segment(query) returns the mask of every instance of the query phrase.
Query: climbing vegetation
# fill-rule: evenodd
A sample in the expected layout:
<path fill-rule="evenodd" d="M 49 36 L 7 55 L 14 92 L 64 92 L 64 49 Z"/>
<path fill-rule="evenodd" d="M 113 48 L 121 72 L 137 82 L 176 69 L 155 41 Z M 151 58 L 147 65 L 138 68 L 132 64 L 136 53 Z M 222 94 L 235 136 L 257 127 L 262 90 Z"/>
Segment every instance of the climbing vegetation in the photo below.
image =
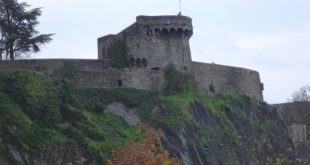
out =
<path fill-rule="evenodd" d="M 121 41 L 115 41 L 108 50 L 111 61 L 111 65 L 116 68 L 124 68 L 129 66 L 128 60 L 126 52 L 126 44 Z"/>
<path fill-rule="evenodd" d="M 166 82 L 166 88 L 165 90 L 166 94 L 173 94 L 183 92 L 188 92 L 192 89 L 193 85 L 193 82 L 191 78 L 188 74 L 184 73 L 178 71 L 173 64 L 170 64 L 165 68 L 164 73 L 164 78 Z"/>

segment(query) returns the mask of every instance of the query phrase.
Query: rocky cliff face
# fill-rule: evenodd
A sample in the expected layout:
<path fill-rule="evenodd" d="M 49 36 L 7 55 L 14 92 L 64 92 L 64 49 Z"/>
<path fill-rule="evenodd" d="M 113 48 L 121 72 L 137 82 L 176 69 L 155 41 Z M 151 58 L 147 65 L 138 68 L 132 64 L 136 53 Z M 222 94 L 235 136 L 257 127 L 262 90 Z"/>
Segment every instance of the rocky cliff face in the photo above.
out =
<path fill-rule="evenodd" d="M 123 146 L 129 141 L 140 143 L 145 136 L 144 131 L 136 131 L 135 126 L 143 123 L 163 132 L 161 144 L 156 144 L 157 147 L 166 149 L 172 157 L 178 158 L 183 165 L 219 165 L 294 164 L 302 164 L 294 159 L 294 150 L 291 142 L 288 137 L 287 129 L 279 118 L 276 111 L 268 105 L 240 94 L 229 94 L 216 96 L 211 98 L 198 96 L 188 91 L 160 96 L 157 92 L 124 88 L 108 89 L 76 88 L 71 84 L 69 79 L 58 79 L 26 71 L 19 70 L 0 72 L 0 164 L 52 164 L 106 164 L 115 149 Z"/>
<path fill-rule="evenodd" d="M 205 100 L 204 102 L 195 101 L 190 104 L 189 111 L 192 120 L 183 124 L 176 130 L 165 130 L 165 137 L 163 141 L 165 146 L 173 153 L 181 158 L 184 164 L 193 165 L 244 165 L 288 163 L 293 163 L 293 148 L 288 136 L 287 130 L 283 123 L 279 118 L 275 110 L 266 104 L 255 101 L 245 96 L 231 95 L 225 96 L 219 96 L 215 98 Z"/>

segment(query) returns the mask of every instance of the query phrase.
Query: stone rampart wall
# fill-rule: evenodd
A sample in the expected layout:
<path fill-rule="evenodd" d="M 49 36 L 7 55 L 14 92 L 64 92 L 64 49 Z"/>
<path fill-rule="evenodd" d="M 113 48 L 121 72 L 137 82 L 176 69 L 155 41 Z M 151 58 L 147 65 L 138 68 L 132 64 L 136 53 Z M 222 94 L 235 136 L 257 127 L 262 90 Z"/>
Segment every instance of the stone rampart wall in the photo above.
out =
<path fill-rule="evenodd" d="M 163 74 L 162 70 L 155 70 L 144 68 L 128 68 L 118 69 L 110 67 L 107 60 L 85 60 L 63 59 L 47 59 L 45 60 L 26 60 L 4 61 L 0 61 L 0 70 L 10 69 L 25 69 L 38 72 L 45 74 L 52 75 L 56 75 L 56 76 L 66 69 L 70 69 L 70 72 L 74 72 L 74 81 L 75 85 L 85 87 L 109 88 L 118 87 L 130 87 L 139 89 L 143 89 L 162 90 L 164 87 L 164 81 Z"/>
<path fill-rule="evenodd" d="M 310 119 L 309 121 L 310 115 L 310 102 L 293 102 L 289 103 L 277 104 L 273 105 L 277 110 L 278 113 L 280 117 L 287 125 L 298 124 L 306 124 L 309 128 L 310 126 Z"/>
<path fill-rule="evenodd" d="M 99 72 L 109 67 L 108 61 L 100 60 L 94 60 L 74 59 L 33 59 L 31 60 L 24 60 L 4 61 L 0 61 L 0 70 L 7 69 L 28 69 L 34 71 L 36 71 L 47 74 L 54 74 L 65 67 L 66 63 L 68 65 L 72 65 L 80 71 L 97 72 Z"/>
<path fill-rule="evenodd" d="M 75 78 L 75 81 L 78 86 L 87 87 L 107 88 L 122 87 L 128 87 L 140 89 L 153 90 L 163 90 L 164 86 L 164 80 L 163 75 L 161 71 L 141 68 L 127 68 L 121 69 L 109 68 L 98 72 L 78 72 Z"/>
<path fill-rule="evenodd" d="M 139 89 L 149 89 L 162 91 L 165 87 L 165 81 L 163 77 L 163 68 L 159 68 L 153 69 L 154 68 L 135 67 L 119 69 L 110 67 L 108 60 L 85 60 L 63 59 L 48 59 L 44 60 L 27 60 L 5 61 L 0 61 L 0 70 L 7 69 L 27 69 L 45 74 L 57 75 L 65 69 L 71 69 L 74 73 L 74 83 L 79 86 L 86 87 L 110 88 L 117 87 L 131 87 Z M 253 96 L 260 100 L 263 100 L 262 91 L 262 85 L 260 81 L 258 72 L 251 70 L 240 68 L 218 65 L 193 62 L 191 68 L 192 69 L 187 72 L 192 74 L 196 84 L 198 93 L 202 95 L 212 96 L 221 93 L 237 92 L 245 94 L 249 96 Z"/>
<path fill-rule="evenodd" d="M 280 118 L 282 119 L 289 129 L 292 140 L 295 146 L 296 147 L 303 143 L 307 141 L 307 135 L 309 138 L 310 132 L 310 122 L 309 117 L 310 119 L 310 102 L 291 102 L 289 103 L 278 104 L 272 105 L 276 108 Z"/>
<path fill-rule="evenodd" d="M 206 95 L 211 96 L 221 93 L 225 93 L 234 92 L 243 93 L 249 96 L 253 96 L 260 100 L 263 100 L 263 96 L 262 92 L 263 88 L 263 85 L 260 80 L 259 74 L 257 71 L 241 68 L 226 66 L 214 64 L 210 64 L 195 62 L 193 62 L 192 66 L 192 70 L 197 88 L 198 92 L 202 95 Z"/>

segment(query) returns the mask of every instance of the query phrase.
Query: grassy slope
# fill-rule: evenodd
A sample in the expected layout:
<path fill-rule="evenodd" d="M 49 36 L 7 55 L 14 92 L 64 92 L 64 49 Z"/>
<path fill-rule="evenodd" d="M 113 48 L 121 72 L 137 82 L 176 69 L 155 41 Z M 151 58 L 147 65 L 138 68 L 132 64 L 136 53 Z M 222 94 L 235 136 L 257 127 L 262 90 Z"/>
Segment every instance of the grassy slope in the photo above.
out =
<path fill-rule="evenodd" d="M 148 107 L 130 98 L 142 96 L 144 99 L 155 94 L 154 92 L 144 92 L 146 95 L 141 95 L 142 91 L 132 89 L 120 90 L 110 90 L 106 91 L 98 90 L 88 90 L 69 88 L 70 84 L 57 80 L 52 77 L 35 74 L 27 71 L 17 70 L 19 71 L 10 71 L 0 72 L 0 154 L 0 162 L 7 162 L 16 163 L 7 151 L 8 146 L 16 147 L 20 152 L 30 154 L 33 160 L 43 161 L 49 157 L 55 161 L 66 162 L 74 160 L 81 155 L 95 162 L 100 163 L 105 162 L 114 148 L 123 144 L 128 138 L 139 140 L 140 135 L 136 134 L 135 129 L 128 126 L 119 118 L 115 116 L 101 113 L 104 106 L 114 101 L 118 100 L 132 106 Z M 66 154 L 69 152 L 71 156 L 63 158 L 62 154 Z M 65 147 L 59 148 L 53 146 L 63 146 Z M 40 156 L 44 160 L 39 160 Z M 52 148 L 56 148 L 54 152 Z M 50 153 L 56 152 L 54 155 Z"/>
<path fill-rule="evenodd" d="M 75 88 L 66 80 L 59 80 L 52 77 L 35 74 L 27 71 L 19 70 L 15 71 L 0 71 L 0 162 L 15 162 L 7 150 L 8 146 L 17 147 L 20 152 L 27 153 L 31 156 L 31 160 L 42 162 L 49 160 L 51 164 L 58 162 L 70 162 L 84 157 L 90 162 L 102 164 L 108 159 L 113 149 L 123 144 L 129 139 L 140 140 L 142 135 L 137 134 L 134 128 L 129 127 L 118 117 L 102 113 L 103 109 L 109 104 L 116 101 L 122 102 L 130 107 L 137 107 L 139 110 L 138 114 L 142 120 L 154 127 L 172 130 L 177 130 L 187 124 L 200 124 L 189 109 L 195 101 L 201 103 L 207 110 L 215 124 L 209 124 L 195 132 L 201 141 L 201 145 L 211 149 L 219 144 L 213 139 L 222 138 L 223 143 L 227 144 L 228 149 L 222 152 L 214 153 L 213 157 L 217 158 L 224 152 L 231 152 L 238 149 L 238 129 L 236 125 L 236 119 L 241 119 L 251 127 L 255 127 L 256 131 L 262 133 L 268 132 L 272 135 L 271 131 L 279 131 L 279 128 L 272 129 L 279 123 L 272 123 L 272 119 L 257 123 L 246 109 L 249 103 L 259 103 L 243 95 L 235 94 L 224 95 L 213 98 L 199 97 L 192 93 L 186 92 L 171 95 L 159 96 L 157 92 L 123 88 L 115 89 L 87 89 Z M 160 105 L 163 109 L 158 118 L 153 116 L 152 110 L 155 105 Z M 233 154 L 227 154 L 227 159 L 235 160 Z M 272 142 L 267 141 L 266 146 L 273 147 Z"/>

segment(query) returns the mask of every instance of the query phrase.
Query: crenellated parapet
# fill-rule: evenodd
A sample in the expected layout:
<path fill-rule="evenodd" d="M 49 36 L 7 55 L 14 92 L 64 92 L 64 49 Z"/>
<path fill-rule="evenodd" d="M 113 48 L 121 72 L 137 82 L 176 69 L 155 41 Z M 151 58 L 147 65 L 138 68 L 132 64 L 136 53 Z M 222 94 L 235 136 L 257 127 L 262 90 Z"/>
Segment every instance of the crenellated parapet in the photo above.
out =
<path fill-rule="evenodd" d="M 190 70 L 191 64 L 191 54 L 189 40 L 193 34 L 192 18 L 184 16 L 136 16 L 136 22 L 116 35 L 110 35 L 102 37 L 98 39 L 98 55 L 99 59 L 112 59 L 115 55 L 110 51 L 114 43 L 121 42 L 126 46 L 125 60 L 131 65 L 128 66 L 139 67 L 144 67 L 152 69 L 158 69 L 163 68 L 172 63 L 179 69 L 183 71 Z"/>
<path fill-rule="evenodd" d="M 192 22 L 191 18 L 184 16 L 139 16 L 138 15 L 136 24 L 146 32 L 144 33 L 148 36 L 170 37 L 182 37 L 189 38 L 193 35 L 193 31 Z"/>

